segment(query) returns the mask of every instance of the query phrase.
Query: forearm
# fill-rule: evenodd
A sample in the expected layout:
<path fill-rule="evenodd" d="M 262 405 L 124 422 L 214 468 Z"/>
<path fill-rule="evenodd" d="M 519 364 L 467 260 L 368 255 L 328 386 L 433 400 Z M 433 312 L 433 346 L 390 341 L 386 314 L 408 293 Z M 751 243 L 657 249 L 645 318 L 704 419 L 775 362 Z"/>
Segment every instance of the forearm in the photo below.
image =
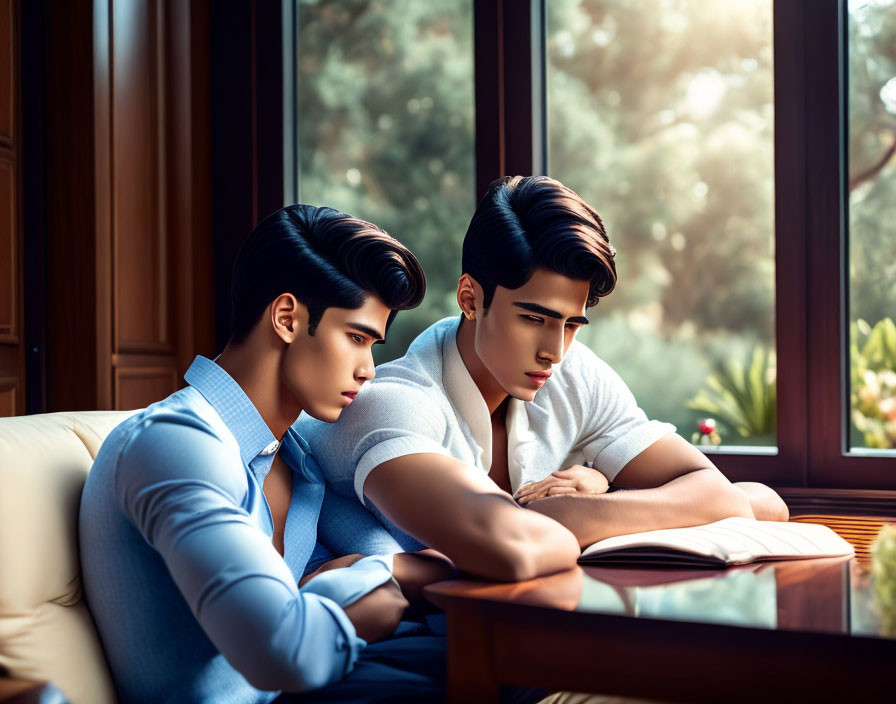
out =
<path fill-rule="evenodd" d="M 501 581 L 521 581 L 569 569 L 575 565 L 580 552 L 576 538 L 568 529 L 556 521 L 521 508 L 508 495 L 483 495 L 475 502 L 480 505 L 470 506 L 463 532 L 453 525 L 444 525 L 444 531 L 433 535 L 432 545 L 448 556 L 460 571 L 486 579 Z"/>
<path fill-rule="evenodd" d="M 364 487 L 365 494 L 393 524 L 422 543 L 448 557 L 459 570 L 487 579 L 503 581 L 518 581 L 565 570 L 574 566 L 579 555 L 578 541 L 571 532 L 555 521 L 519 507 L 511 496 L 502 491 L 480 470 L 443 455 L 420 454 L 404 456 L 386 462 L 369 475 Z"/>
<path fill-rule="evenodd" d="M 715 467 L 693 471 L 676 478 L 659 487 L 630 491 L 622 491 L 605 494 L 591 494 L 548 497 L 528 504 L 530 509 L 552 518 L 562 524 L 574 534 L 582 547 L 612 536 L 665 528 L 701 525 L 733 516 L 755 518 L 746 493 L 736 488 Z"/>
<path fill-rule="evenodd" d="M 516 519 L 514 523 L 515 531 L 505 530 L 506 544 L 510 546 L 513 559 L 509 573 L 505 576 L 500 578 L 515 581 L 525 580 L 570 569 L 575 566 L 580 553 L 579 543 L 575 534 L 570 528 L 554 520 L 544 520 L 553 516 L 532 514 L 525 509 L 514 506 L 514 510 L 524 514 L 529 513 L 526 519 L 539 519 L 536 521 Z"/>
<path fill-rule="evenodd" d="M 423 588 L 427 585 L 435 582 L 453 578 L 457 574 L 454 566 L 448 558 L 434 550 L 429 549 L 411 553 L 398 553 L 393 555 L 393 574 L 401 589 L 403 595 L 416 611 L 429 605 L 423 594 Z"/>

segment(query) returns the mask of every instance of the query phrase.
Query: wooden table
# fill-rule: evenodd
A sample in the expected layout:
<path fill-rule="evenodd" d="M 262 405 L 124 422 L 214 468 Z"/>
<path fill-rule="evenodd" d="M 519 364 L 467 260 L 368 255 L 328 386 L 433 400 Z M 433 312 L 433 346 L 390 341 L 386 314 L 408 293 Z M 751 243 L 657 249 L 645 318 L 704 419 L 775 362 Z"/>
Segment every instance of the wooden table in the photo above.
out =
<path fill-rule="evenodd" d="M 896 634 L 886 635 L 873 603 L 873 586 L 866 566 L 851 558 L 828 558 L 748 565 L 721 570 L 671 570 L 587 567 L 514 585 L 461 580 L 437 583 L 426 588 L 427 597 L 446 612 L 448 635 L 448 667 L 450 702 L 498 702 L 499 683 L 687 702 L 861 702 L 896 701 Z"/>

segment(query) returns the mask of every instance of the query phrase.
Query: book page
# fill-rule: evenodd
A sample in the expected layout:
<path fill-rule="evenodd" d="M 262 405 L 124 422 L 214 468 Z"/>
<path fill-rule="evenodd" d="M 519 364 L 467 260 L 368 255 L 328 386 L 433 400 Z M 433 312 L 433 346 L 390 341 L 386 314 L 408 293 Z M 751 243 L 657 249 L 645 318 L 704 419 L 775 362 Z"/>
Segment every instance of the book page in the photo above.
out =
<path fill-rule="evenodd" d="M 854 553 L 851 545 L 826 526 L 816 524 L 758 521 L 746 518 L 732 517 L 711 524 L 682 528 L 665 529 L 614 537 L 597 542 L 583 551 L 581 561 L 600 556 L 613 556 L 614 562 L 627 563 L 673 564 L 680 559 L 681 553 L 706 558 L 707 563 L 738 564 L 757 560 L 849 555 Z"/>

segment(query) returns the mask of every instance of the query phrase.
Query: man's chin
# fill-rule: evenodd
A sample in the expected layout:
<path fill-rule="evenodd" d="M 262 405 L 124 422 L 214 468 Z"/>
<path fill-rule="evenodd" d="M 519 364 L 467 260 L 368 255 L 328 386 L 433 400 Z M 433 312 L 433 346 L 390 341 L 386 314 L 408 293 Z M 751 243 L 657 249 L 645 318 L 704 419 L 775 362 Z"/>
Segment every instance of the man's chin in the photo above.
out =
<path fill-rule="evenodd" d="M 320 421 L 328 423 L 335 423 L 341 415 L 343 408 L 336 408 L 328 407 L 326 408 L 308 408 L 304 409 L 306 414 Z"/>
<path fill-rule="evenodd" d="M 518 388 L 510 390 L 505 389 L 509 396 L 515 399 L 525 402 L 531 402 L 535 399 L 538 389 L 523 389 Z"/>

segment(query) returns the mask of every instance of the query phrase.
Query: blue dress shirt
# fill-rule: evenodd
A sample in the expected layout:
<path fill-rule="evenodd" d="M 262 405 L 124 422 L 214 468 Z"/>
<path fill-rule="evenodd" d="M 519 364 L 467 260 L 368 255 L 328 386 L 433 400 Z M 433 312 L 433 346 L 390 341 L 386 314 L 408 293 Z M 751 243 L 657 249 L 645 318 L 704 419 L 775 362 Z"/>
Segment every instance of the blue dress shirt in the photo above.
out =
<path fill-rule="evenodd" d="M 301 590 L 296 586 L 312 554 L 326 554 L 316 547 L 317 523 L 324 494 L 323 477 L 304 440 L 291 428 L 279 444 L 241 387 L 214 362 L 198 356 L 184 377 L 190 385 L 126 420 L 111 432 L 101 448 L 85 483 L 80 512 L 80 549 L 86 597 L 100 635 L 120 699 L 127 702 L 271 702 L 281 691 L 301 692 L 336 682 L 351 670 L 364 643 L 342 609 L 391 578 L 391 558 L 374 556 L 309 581 Z M 272 546 L 273 521 L 261 487 L 278 450 L 293 471 L 293 488 L 285 526 L 284 557 Z"/>

